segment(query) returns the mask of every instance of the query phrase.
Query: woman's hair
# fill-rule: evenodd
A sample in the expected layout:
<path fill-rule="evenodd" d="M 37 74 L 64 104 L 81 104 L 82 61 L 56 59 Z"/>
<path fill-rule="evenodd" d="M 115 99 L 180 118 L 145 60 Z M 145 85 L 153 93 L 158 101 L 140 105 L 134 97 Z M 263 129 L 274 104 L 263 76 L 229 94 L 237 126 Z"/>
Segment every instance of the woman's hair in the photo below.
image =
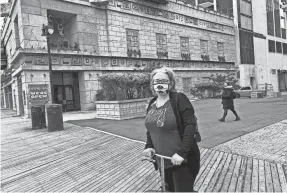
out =
<path fill-rule="evenodd" d="M 163 67 L 162 68 L 156 69 L 151 72 L 150 77 L 150 87 L 153 94 L 155 95 L 156 93 L 153 87 L 153 77 L 159 72 L 160 72 L 164 73 L 168 75 L 169 79 L 171 82 L 171 89 L 170 87 L 169 91 L 176 91 L 175 86 L 176 81 L 175 80 L 175 74 L 173 70 L 169 68 Z"/>

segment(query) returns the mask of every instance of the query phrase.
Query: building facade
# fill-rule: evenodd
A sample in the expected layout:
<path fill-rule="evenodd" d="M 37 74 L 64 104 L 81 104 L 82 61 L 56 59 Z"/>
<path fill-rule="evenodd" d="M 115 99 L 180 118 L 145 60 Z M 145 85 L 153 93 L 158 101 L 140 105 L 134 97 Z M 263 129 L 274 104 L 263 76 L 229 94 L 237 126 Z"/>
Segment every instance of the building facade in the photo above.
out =
<path fill-rule="evenodd" d="M 46 84 L 49 88 L 50 82 L 48 67 L 47 44 L 46 37 L 41 36 L 41 28 L 43 24 L 52 23 L 55 32 L 51 35 L 52 81 L 52 85 L 54 92 L 53 98 L 54 102 L 63 104 L 63 111 L 94 109 L 95 96 L 100 87 L 98 77 L 105 73 L 114 73 L 131 72 L 136 68 L 168 66 L 175 70 L 178 90 L 189 94 L 191 87 L 203 81 L 212 74 L 227 74 L 235 71 L 236 52 L 235 47 L 235 35 L 233 17 L 227 14 L 221 13 L 205 7 L 207 2 L 203 2 L 203 6 L 198 5 L 198 1 L 193 1 L 189 4 L 181 2 L 158 0 L 145 0 L 139 1 L 133 0 L 125 1 L 111 0 L 107 1 L 67 0 L 13 0 L 2 31 L 2 39 L 7 58 L 7 65 L 2 67 L 6 79 L 2 84 L 2 92 L 11 94 L 14 108 L 18 114 L 29 116 L 33 91 Z M 43 99 L 48 93 L 51 102 L 50 93 L 41 92 Z"/>
<path fill-rule="evenodd" d="M 265 84 L 270 85 L 274 92 L 280 92 L 287 91 L 287 51 L 286 28 L 286 18 L 287 6 L 285 0 L 236 0 L 234 4 L 234 14 L 236 30 L 236 43 L 238 52 L 237 59 L 237 63 L 239 64 L 240 74 L 238 74 L 238 79 L 240 76 L 240 86 L 251 86 L 255 89 L 263 89 Z"/>

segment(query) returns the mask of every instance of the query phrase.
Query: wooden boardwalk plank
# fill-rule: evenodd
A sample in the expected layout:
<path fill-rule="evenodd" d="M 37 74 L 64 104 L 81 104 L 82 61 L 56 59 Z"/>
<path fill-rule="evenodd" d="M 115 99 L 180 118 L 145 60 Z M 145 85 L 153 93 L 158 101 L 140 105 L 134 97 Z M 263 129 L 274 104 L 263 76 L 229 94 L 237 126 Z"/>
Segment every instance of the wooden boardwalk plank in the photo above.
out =
<path fill-rule="evenodd" d="M 240 169 L 242 161 L 242 156 L 237 156 L 236 162 L 233 172 L 231 179 L 231 180 L 228 190 L 230 192 L 235 192 L 236 190 L 237 183 L 238 181 L 238 177 L 240 173 Z"/>
<path fill-rule="evenodd" d="M 129 173 L 134 170 L 138 170 L 137 171 L 142 168 L 144 169 L 141 173 L 142 175 L 146 173 L 148 171 L 146 167 L 144 166 L 138 168 L 136 167 L 140 164 L 139 157 L 138 157 L 136 152 L 131 155 L 135 155 L 127 161 L 127 160 L 125 161 L 124 159 L 120 159 L 121 161 L 119 164 L 121 168 L 120 169 L 120 170 L 115 171 L 110 175 L 105 178 L 107 180 L 103 180 L 103 182 L 99 182 L 97 185 L 97 186 L 92 187 L 89 191 L 101 191 L 101 192 L 108 187 L 113 186 L 111 185 L 117 182 L 122 175 L 125 175 Z M 136 175 L 133 177 L 136 178 Z M 123 156 L 122 158 L 124 158 Z M 103 178 L 102 176 L 101 178 Z M 132 163 L 133 162 L 135 163 Z"/>
<path fill-rule="evenodd" d="M 207 192 L 211 192 L 214 188 L 218 182 L 220 175 L 222 175 L 222 172 L 224 168 L 224 166 L 228 157 L 228 153 L 224 153 L 223 157 L 215 171 L 213 176 L 210 180 L 206 189 L 204 190 Z"/>
<path fill-rule="evenodd" d="M 41 174 L 44 176 L 37 176 L 38 179 L 41 179 L 41 181 L 45 180 L 49 181 L 49 179 L 56 177 L 58 175 L 63 171 L 60 166 L 64 167 L 65 169 L 69 169 L 74 160 L 78 161 L 75 159 L 73 160 L 66 158 L 66 160 L 57 160 L 59 161 L 55 163 L 50 166 L 47 166 L 46 170 L 44 170 L 49 172 L 45 172 Z M 84 161 L 86 157 L 90 155 L 87 153 L 83 155 L 85 156 L 79 157 L 77 158 L 79 159 L 83 159 Z M 97 152 L 98 154 L 100 153 L 104 153 L 104 151 L 100 152 L 94 151 L 94 152 L 92 151 L 91 153 Z M 92 156 L 94 156 L 93 154 Z M 43 172 L 43 169 L 42 171 Z"/>
<path fill-rule="evenodd" d="M 94 172 L 89 172 L 89 175 L 85 175 L 84 173 L 85 178 L 80 178 L 80 176 L 77 177 L 73 176 L 78 181 L 78 185 L 82 186 L 81 187 L 85 186 L 85 184 L 89 184 L 90 180 L 101 177 L 103 175 L 105 175 L 106 171 L 110 170 L 114 171 L 118 171 L 115 169 L 122 169 L 120 168 L 121 164 L 119 164 L 123 161 L 121 159 L 118 155 L 118 151 L 113 154 L 107 154 L 109 155 L 100 159 L 93 159 L 95 168 L 94 169 L 90 168 Z M 126 146 L 124 149 L 122 145 L 122 150 L 127 150 L 132 148 L 130 146 Z M 110 165 L 114 163 L 118 166 L 114 168 Z M 111 158 L 114 161 L 112 162 L 111 163 Z M 98 156 L 101 157 L 101 155 Z M 110 152 L 112 153 L 114 152 Z"/>
<path fill-rule="evenodd" d="M 251 192 L 259 192 L 259 163 L 258 159 L 253 159 L 252 177 L 252 183 Z"/>
<path fill-rule="evenodd" d="M 91 151 L 93 148 L 96 149 L 98 148 L 98 144 L 97 146 L 92 146 L 92 145 L 96 145 L 97 144 L 92 144 L 91 146 L 88 147 L 90 148 L 84 147 L 79 148 L 79 151 L 81 151 L 82 153 L 82 151 L 86 149 L 87 150 Z M 72 156 L 77 156 L 81 155 L 79 154 L 74 155 L 75 151 L 74 153 L 70 155 L 66 154 L 69 156 L 64 156 L 60 161 L 59 156 L 57 160 L 59 162 L 65 160 L 63 159 L 67 159 Z M 64 163 L 65 162 L 61 162 L 60 164 Z M 20 178 L 22 177 L 21 175 Z M 77 152 L 79 153 L 81 152 L 79 152 Z M 28 173 L 27 175 L 29 175 Z M 85 153 L 86 155 L 86 152 Z M 3 181 L 2 182 L 3 184 Z"/>
<path fill-rule="evenodd" d="M 205 192 L 207 187 L 210 182 L 212 178 L 215 173 L 215 172 L 219 166 L 221 161 L 223 161 L 224 152 L 220 152 L 214 163 L 215 164 L 212 164 L 210 169 L 201 186 L 200 187 L 199 191 L 201 191 Z"/>
<path fill-rule="evenodd" d="M 153 182 L 158 181 L 158 183 L 160 183 L 159 178 L 160 180 L 160 176 L 158 171 L 153 171 L 155 172 L 151 172 L 146 178 L 146 183 L 144 184 L 140 187 L 138 189 L 136 192 L 141 192 L 149 190 L 151 190 L 150 187 L 152 186 Z M 153 168 L 152 170 L 154 170 Z"/>
<path fill-rule="evenodd" d="M 216 151 L 209 150 L 209 151 L 206 155 L 206 159 L 202 162 L 201 163 L 200 170 L 195 181 L 195 187 L 194 187 L 196 190 L 199 189 L 200 184 L 201 186 L 202 180 L 201 181 L 202 176 L 201 178 L 202 175 L 209 163 L 212 159 L 216 153 Z M 208 155 L 210 156 L 207 156 Z"/>
<path fill-rule="evenodd" d="M 282 190 L 281 191 L 280 181 L 277 168 L 276 164 L 272 163 L 270 163 L 272 176 L 273 182 L 274 193 L 275 192 L 281 192 Z"/>
<path fill-rule="evenodd" d="M 249 192 L 251 191 L 252 179 L 252 175 L 253 163 L 253 159 L 251 158 L 247 158 L 246 171 L 245 177 L 244 180 L 244 186 L 242 191 L 245 192 Z"/>
<path fill-rule="evenodd" d="M 273 185 L 272 175 L 270 165 L 269 163 L 265 161 L 265 172 L 266 188 L 267 192 L 274 192 Z"/>
<path fill-rule="evenodd" d="M 58 152 L 60 153 L 48 155 L 44 157 L 39 157 L 42 159 L 35 159 L 35 161 L 33 163 L 32 161 L 27 163 L 26 162 L 22 162 L 22 163 L 17 165 L 19 167 L 21 167 L 27 171 L 33 169 L 31 168 L 36 168 L 40 165 L 51 162 L 57 160 L 69 157 L 74 154 L 76 154 L 82 152 L 83 152 L 84 149 L 88 150 L 89 149 L 97 148 L 100 146 L 98 145 L 97 145 L 96 141 L 101 140 L 109 141 L 110 139 L 106 137 L 102 137 L 104 138 L 99 138 L 96 140 L 88 143 L 84 145 L 88 145 L 88 147 L 81 145 L 75 146 L 63 152 Z M 15 167 L 15 165 L 11 165 L 7 168 L 9 169 Z M 7 177 L 7 175 L 4 177 L 2 177 L 2 181 L 3 180 L 9 177 L 9 174 Z M 13 175 L 15 175 L 15 173 L 10 174 Z M 25 167 L 23 167 L 23 163 L 24 164 Z M 2 168 L 1 168 L 2 170 L 4 169 Z"/>
<path fill-rule="evenodd" d="M 225 177 L 228 171 L 230 164 L 232 160 L 232 154 L 228 154 L 228 155 L 227 159 L 219 176 L 218 177 L 220 178 L 218 178 L 214 188 L 213 187 L 212 191 L 217 192 L 219 192 L 220 191 L 223 184 L 227 182 L 223 181 L 225 180 Z"/>
<path fill-rule="evenodd" d="M 77 127 L 70 124 L 65 124 L 65 131 L 50 133 L 45 130 L 30 130 L 30 122 L 26 122 L 26 129 L 19 129 L 17 124 L 12 125 L 10 129 L 4 128 L 1 134 L 2 143 L 1 154 L 4 158 L 1 165 L 1 191 L 22 192 L 86 191 L 88 192 L 95 191 L 112 192 L 135 191 L 140 192 L 152 189 L 160 189 L 160 184 L 159 172 L 154 170 L 152 163 L 140 162 L 140 155 L 145 144 L 127 140 L 92 130 L 87 128 Z M 243 191 L 247 192 L 252 191 L 277 191 L 287 190 L 286 173 L 286 168 L 280 164 L 270 163 L 266 161 L 249 158 L 222 152 L 210 149 L 200 148 L 201 156 L 201 168 L 196 180 L 196 186 L 201 191 Z M 282 147 L 275 155 L 284 157 L 287 154 L 283 150 L 287 147 Z"/>
<path fill-rule="evenodd" d="M 203 170 L 204 170 L 197 184 L 198 188 L 199 191 L 201 187 L 204 182 L 205 179 L 213 165 L 216 161 L 217 159 L 220 154 L 219 150 L 218 152 L 217 150 L 214 155 L 210 161 Z"/>
<path fill-rule="evenodd" d="M 282 165 L 278 163 L 277 166 L 278 173 L 281 185 L 282 192 L 287 192 L 287 185 L 286 174 L 284 172 Z"/>
<path fill-rule="evenodd" d="M 92 170 L 92 175 L 88 176 L 91 177 L 87 180 L 91 179 L 96 178 L 94 177 L 101 175 L 99 174 L 105 172 L 105 171 L 110 169 L 110 166 L 111 162 L 106 161 L 106 162 L 105 166 L 104 164 L 98 164 L 102 167 L 98 167 L 97 170 Z M 70 175 L 77 181 L 77 184 L 82 181 L 85 179 L 81 179 L 81 181 L 77 180 L 74 176 Z M 101 159 L 95 159 L 93 160 L 101 162 L 103 160 Z M 50 187 L 46 187 L 46 189 L 50 190 L 51 189 Z M 111 157 L 109 156 L 107 156 L 107 158 L 104 159 L 108 159 Z M 68 171 L 65 172 L 67 173 L 72 174 Z M 46 180 L 49 181 L 49 179 Z M 86 177 L 85 174 L 84 176 Z M 72 187 L 74 186 L 69 186 Z M 115 161 L 117 161 L 116 159 Z M 97 164 L 96 162 L 95 164 Z"/>
<path fill-rule="evenodd" d="M 263 160 L 259 160 L 259 169 L 258 167 L 259 175 L 259 192 L 266 192 L 265 176 L 265 165 Z"/>
<path fill-rule="evenodd" d="M 229 187 L 230 181 L 231 183 L 231 178 L 233 173 L 236 161 L 238 156 L 236 155 L 232 155 L 231 162 L 228 168 L 228 172 L 227 172 L 221 188 L 220 191 L 225 192 L 227 192 Z"/>
<path fill-rule="evenodd" d="M 248 158 L 244 157 L 242 157 L 241 164 L 239 171 L 239 175 L 237 177 L 237 183 L 235 191 L 238 192 L 243 192 L 244 190 L 243 186 L 244 187 L 245 178 L 247 173 L 247 166 Z M 249 182 L 250 184 L 250 181 Z"/>

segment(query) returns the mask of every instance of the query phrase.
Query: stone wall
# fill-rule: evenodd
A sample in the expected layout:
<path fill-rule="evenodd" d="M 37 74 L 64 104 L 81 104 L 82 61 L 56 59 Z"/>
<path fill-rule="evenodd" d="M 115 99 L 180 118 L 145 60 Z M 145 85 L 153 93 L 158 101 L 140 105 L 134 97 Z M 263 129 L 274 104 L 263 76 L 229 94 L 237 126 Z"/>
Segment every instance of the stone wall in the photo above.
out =
<path fill-rule="evenodd" d="M 109 46 L 113 56 L 127 56 L 127 50 L 126 29 L 133 29 L 139 31 L 140 50 L 143 58 L 157 58 L 156 32 L 157 33 L 167 34 L 167 39 L 168 55 L 170 59 L 181 59 L 180 37 L 189 37 L 189 48 L 192 60 L 201 60 L 200 39 L 207 40 L 209 41 L 208 50 L 211 61 L 218 61 L 217 46 L 217 42 L 224 42 L 224 53 L 226 61 L 235 62 L 235 46 L 234 33 L 232 24 L 232 20 L 230 20 L 223 18 L 228 25 L 224 26 L 220 24 L 207 22 L 207 26 L 218 25 L 218 28 L 223 27 L 223 30 L 215 30 L 199 24 L 206 22 L 203 20 L 197 21 L 199 25 L 191 25 L 181 20 L 186 20 L 187 15 L 178 14 L 174 14 L 175 19 L 168 19 L 141 12 L 142 11 L 135 11 L 137 5 L 139 10 L 143 7 L 147 11 L 152 11 L 151 5 L 143 5 L 138 3 L 111 1 L 110 6 L 111 11 L 109 11 L 108 17 L 108 25 L 110 42 Z M 221 18 L 205 12 L 205 14 L 212 16 L 211 18 L 204 17 L 202 12 L 201 14 L 203 19 L 214 20 L 213 18 L 217 18 L 219 22 Z M 169 7 L 167 8 L 157 10 L 162 10 L 179 11 L 174 7 Z M 193 8 L 185 8 L 185 13 L 190 16 L 187 11 L 191 11 L 189 13 L 194 13 Z"/>
<path fill-rule="evenodd" d="M 144 117 L 146 113 L 146 106 L 148 103 L 148 99 L 132 99 L 134 100 L 116 101 L 97 101 L 95 102 L 97 110 L 97 118 L 107 119 L 120 120 L 129 119 L 139 117 Z"/>
<path fill-rule="evenodd" d="M 98 80 L 98 76 L 102 73 L 98 71 L 82 71 L 84 72 L 79 72 L 79 82 L 80 96 L 81 110 L 85 110 L 96 109 L 95 104 L 97 91 L 99 90 L 100 86 Z"/>

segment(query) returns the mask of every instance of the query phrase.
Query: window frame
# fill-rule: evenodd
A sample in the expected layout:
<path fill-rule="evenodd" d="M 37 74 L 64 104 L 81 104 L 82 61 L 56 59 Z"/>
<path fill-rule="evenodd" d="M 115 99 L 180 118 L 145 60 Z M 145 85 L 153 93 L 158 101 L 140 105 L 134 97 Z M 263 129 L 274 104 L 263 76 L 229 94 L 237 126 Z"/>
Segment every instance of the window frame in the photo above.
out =
<path fill-rule="evenodd" d="M 137 57 L 137 55 L 139 55 L 140 51 L 140 45 L 139 30 L 134 29 L 126 28 L 126 35 L 127 47 L 127 51 L 129 56 L 127 57 Z M 129 55 L 130 50 L 132 52 L 136 51 L 138 54 L 132 54 L 132 53 Z M 134 36 L 135 37 L 137 37 L 137 41 L 134 40 Z M 135 36 L 134 35 L 135 33 L 137 35 Z M 132 35 L 130 35 L 131 33 Z M 136 41 L 136 45 L 135 43 Z"/>
<path fill-rule="evenodd" d="M 275 43 L 276 45 L 275 44 L 276 49 L 276 53 L 278 53 L 282 54 L 282 50 L 283 52 L 282 47 L 282 42 L 275 41 L 277 42 Z M 280 45 L 280 49 L 279 46 L 278 45 Z"/>
<path fill-rule="evenodd" d="M 268 40 L 268 49 L 270 53 L 276 53 L 276 45 L 275 41 L 271 40 Z M 273 46 L 274 44 L 274 46 L 271 47 L 271 42 Z M 272 50 L 272 48 L 273 48 L 273 49 Z"/>
<path fill-rule="evenodd" d="M 200 39 L 200 47 L 201 55 L 209 55 L 208 52 L 209 54 L 208 50 L 209 51 L 208 49 L 209 45 L 208 44 L 208 40 Z M 204 45 L 201 43 L 205 42 L 206 43 L 206 47 L 205 50 L 206 48 L 206 52 L 207 53 L 203 52 L 202 46 L 203 47 L 202 45 Z"/>

